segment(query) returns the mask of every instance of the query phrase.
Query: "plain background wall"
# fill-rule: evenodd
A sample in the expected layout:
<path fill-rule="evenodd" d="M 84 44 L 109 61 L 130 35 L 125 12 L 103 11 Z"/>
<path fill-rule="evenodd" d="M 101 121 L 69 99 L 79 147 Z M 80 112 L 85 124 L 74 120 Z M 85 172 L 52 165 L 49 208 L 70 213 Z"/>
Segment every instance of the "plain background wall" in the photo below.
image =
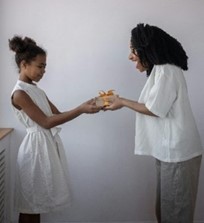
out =
<path fill-rule="evenodd" d="M 204 123 L 203 86 L 204 80 L 203 69 L 204 47 L 204 0 L 82 0 L 0 0 L 0 6 L 0 127 L 12 127 L 16 130 L 12 133 L 10 174 L 11 185 L 10 189 L 11 213 L 12 219 L 16 219 L 17 215 L 13 210 L 13 190 L 15 162 L 18 147 L 24 135 L 25 131 L 14 116 L 10 104 L 10 93 L 18 77 L 18 71 L 14 61 L 14 54 L 8 50 L 8 39 L 12 38 L 15 34 L 32 37 L 38 44 L 46 49 L 48 53 L 46 74 L 39 84 L 46 92 L 51 101 L 62 111 L 70 109 L 89 99 L 98 95 L 99 90 L 114 89 L 120 95 L 137 101 L 141 90 L 146 80 L 145 74 L 138 73 L 135 69 L 135 65 L 128 61 L 130 32 L 137 23 L 142 22 L 159 26 L 168 32 L 180 41 L 184 47 L 189 57 L 189 70 L 185 74 L 189 90 L 189 95 L 202 140 L 204 136 Z M 65 211 L 41 216 L 44 222 L 64 222 L 79 221 L 84 222 L 131 221 L 140 222 L 149 220 L 154 222 L 155 177 L 154 162 L 153 158 L 134 155 L 134 140 L 135 112 L 126 109 L 113 112 L 102 112 L 92 115 L 84 115 L 62 126 L 61 135 L 65 148 L 69 165 L 70 181 L 73 198 L 73 205 Z M 204 221 L 204 199 L 204 188 L 203 167 L 202 165 L 195 220 Z"/>

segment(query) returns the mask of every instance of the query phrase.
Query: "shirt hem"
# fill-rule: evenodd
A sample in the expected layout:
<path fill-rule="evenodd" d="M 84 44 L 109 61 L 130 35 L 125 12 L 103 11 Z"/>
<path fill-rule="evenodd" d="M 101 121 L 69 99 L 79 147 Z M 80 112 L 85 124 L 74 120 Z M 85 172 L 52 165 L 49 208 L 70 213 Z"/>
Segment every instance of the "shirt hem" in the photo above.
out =
<path fill-rule="evenodd" d="M 146 153 L 139 151 L 135 151 L 134 153 L 135 155 L 139 155 L 150 156 L 155 158 L 161 161 L 166 162 L 172 162 L 172 163 L 176 162 L 174 163 L 179 162 L 186 161 L 198 156 L 202 155 L 203 153 L 203 151 L 200 151 L 192 154 L 186 157 L 183 157 L 174 159 L 166 158 L 162 158 L 154 154 Z"/>

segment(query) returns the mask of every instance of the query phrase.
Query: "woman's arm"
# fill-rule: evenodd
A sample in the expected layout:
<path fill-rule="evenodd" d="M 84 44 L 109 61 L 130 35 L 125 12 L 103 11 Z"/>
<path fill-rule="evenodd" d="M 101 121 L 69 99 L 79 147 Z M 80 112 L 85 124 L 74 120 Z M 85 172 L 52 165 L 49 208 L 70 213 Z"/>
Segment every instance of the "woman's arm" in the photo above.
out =
<path fill-rule="evenodd" d="M 119 97 L 114 97 L 116 98 L 112 100 L 114 101 L 110 101 L 110 105 L 104 108 L 106 109 L 103 110 L 115 110 L 119 109 L 123 107 L 126 107 L 137 112 L 141 113 L 146 115 L 158 117 L 149 110 L 147 108 L 144 103 L 139 103 L 136 101 L 134 101 L 127 99 Z"/>

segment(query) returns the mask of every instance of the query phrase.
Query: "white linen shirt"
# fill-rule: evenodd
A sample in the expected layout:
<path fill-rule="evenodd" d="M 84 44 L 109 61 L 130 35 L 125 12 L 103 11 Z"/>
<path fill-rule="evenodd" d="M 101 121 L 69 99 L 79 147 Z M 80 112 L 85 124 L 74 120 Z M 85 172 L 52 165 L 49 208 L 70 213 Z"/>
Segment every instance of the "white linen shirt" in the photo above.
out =
<path fill-rule="evenodd" d="M 137 112 L 136 115 L 136 125 L 135 148 L 135 154 L 145 155 L 149 155 L 165 162 L 178 162 L 187 160 L 202 154 L 203 149 L 202 147 L 200 137 L 196 125 L 189 101 L 186 83 L 182 70 L 179 67 L 169 64 L 163 65 L 155 65 L 142 91 L 138 101 L 140 103 L 144 103 L 147 108 L 158 117 L 145 115 Z"/>

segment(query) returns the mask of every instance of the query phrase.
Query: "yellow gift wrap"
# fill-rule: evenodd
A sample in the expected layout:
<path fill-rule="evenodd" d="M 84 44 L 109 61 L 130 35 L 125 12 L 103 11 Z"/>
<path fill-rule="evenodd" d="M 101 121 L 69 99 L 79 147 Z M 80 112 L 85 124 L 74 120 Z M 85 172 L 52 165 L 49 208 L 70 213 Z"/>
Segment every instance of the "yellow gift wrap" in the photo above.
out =
<path fill-rule="evenodd" d="M 111 105 L 110 104 L 110 102 L 108 102 L 116 97 L 116 95 L 112 92 L 115 90 L 108 90 L 107 92 L 103 91 L 99 91 L 99 95 L 100 96 L 96 97 L 96 105 L 99 106 L 103 107 Z"/>

